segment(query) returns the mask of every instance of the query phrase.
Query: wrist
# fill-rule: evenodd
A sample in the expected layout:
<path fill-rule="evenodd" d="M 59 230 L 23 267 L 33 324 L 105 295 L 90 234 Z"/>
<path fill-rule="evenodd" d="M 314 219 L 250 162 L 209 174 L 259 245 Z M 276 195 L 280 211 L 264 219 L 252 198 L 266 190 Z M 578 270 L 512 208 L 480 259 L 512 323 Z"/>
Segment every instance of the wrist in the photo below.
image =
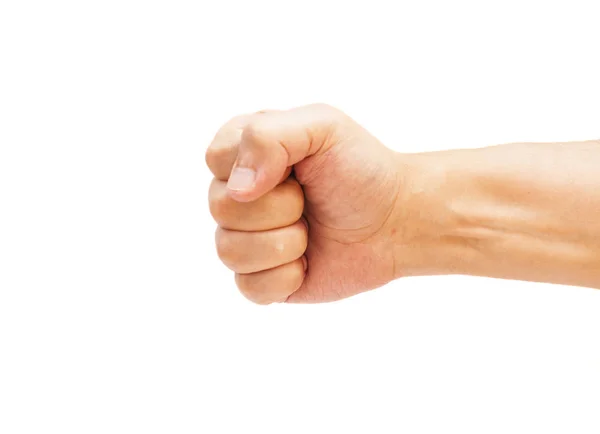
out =
<path fill-rule="evenodd" d="M 394 215 L 394 226 L 396 230 L 393 241 L 395 277 L 452 274 L 463 274 L 468 263 L 474 260 L 477 253 L 468 239 L 461 234 L 461 216 L 456 213 L 457 202 L 464 202 L 463 192 L 470 181 L 468 171 L 462 170 L 458 153 L 466 152 L 461 150 L 415 154 L 397 154 L 398 168 L 401 174 L 401 185 Z"/>

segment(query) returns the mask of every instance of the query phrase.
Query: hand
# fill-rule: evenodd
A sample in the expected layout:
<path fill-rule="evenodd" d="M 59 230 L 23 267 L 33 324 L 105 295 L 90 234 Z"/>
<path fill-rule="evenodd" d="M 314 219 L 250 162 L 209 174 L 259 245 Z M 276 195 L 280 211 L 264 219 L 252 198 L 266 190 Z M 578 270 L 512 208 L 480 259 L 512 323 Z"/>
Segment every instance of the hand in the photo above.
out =
<path fill-rule="evenodd" d="M 215 176 L 209 192 L 211 212 L 219 225 L 216 238 L 218 253 L 225 264 L 235 271 L 237 284 L 244 295 L 257 303 L 284 302 L 324 302 L 344 298 L 382 285 L 400 276 L 458 274 L 555 283 L 600 288 L 600 227 L 597 216 L 600 209 L 598 165 L 600 154 L 597 140 L 565 143 L 519 143 L 483 148 L 411 154 L 393 153 L 343 113 L 323 104 L 283 111 L 263 112 L 233 119 L 221 129 L 205 155 L 208 165 Z"/>
<path fill-rule="evenodd" d="M 395 205 L 401 186 L 397 155 L 342 112 L 326 105 L 319 104 L 283 111 L 271 111 L 236 117 L 221 128 L 206 153 L 206 162 L 215 177 L 210 187 L 209 198 L 211 213 L 219 225 L 216 235 L 217 252 L 222 261 L 236 273 L 236 284 L 248 299 L 261 304 L 276 302 L 325 302 L 344 298 L 382 285 L 395 278 L 394 249 L 393 242 Z"/>

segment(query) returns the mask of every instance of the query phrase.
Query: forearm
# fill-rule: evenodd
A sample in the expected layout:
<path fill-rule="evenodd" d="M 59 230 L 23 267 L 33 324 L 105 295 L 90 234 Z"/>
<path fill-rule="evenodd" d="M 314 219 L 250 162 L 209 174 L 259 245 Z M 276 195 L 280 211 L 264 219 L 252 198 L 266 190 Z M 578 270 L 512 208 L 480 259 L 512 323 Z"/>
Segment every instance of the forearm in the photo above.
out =
<path fill-rule="evenodd" d="M 548 144 L 513 144 L 477 149 L 406 155 L 399 157 L 405 174 L 404 207 L 398 214 L 399 236 L 395 246 L 396 269 L 399 275 L 462 274 L 587 286 L 600 288 L 600 141 Z"/>

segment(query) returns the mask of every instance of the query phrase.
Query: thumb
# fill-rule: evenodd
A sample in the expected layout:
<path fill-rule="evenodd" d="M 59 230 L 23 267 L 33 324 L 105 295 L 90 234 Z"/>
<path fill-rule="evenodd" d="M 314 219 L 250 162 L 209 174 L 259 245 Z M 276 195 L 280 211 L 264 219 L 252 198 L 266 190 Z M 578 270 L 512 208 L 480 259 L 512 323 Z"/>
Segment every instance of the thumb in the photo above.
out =
<path fill-rule="evenodd" d="M 230 196 L 235 200 L 242 202 L 253 201 L 270 191 L 282 180 L 287 168 L 331 146 L 330 140 L 332 127 L 337 121 L 341 112 L 325 104 L 318 104 L 282 111 L 261 113 L 253 118 L 243 129 L 237 157 L 227 184 Z"/>

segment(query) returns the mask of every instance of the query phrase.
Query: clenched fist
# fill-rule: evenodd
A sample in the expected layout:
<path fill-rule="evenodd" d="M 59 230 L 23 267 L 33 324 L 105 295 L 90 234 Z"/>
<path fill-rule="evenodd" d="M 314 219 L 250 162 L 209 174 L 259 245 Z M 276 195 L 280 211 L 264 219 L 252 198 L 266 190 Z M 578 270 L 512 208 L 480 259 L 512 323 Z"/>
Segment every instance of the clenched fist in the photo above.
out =
<path fill-rule="evenodd" d="M 600 140 L 564 143 L 515 143 L 484 148 L 409 154 L 393 153 L 341 111 L 325 105 L 313 105 L 286 111 L 262 112 L 233 119 L 220 130 L 206 153 L 206 160 L 215 177 L 209 192 L 211 212 L 219 225 L 216 236 L 217 250 L 222 261 L 235 272 L 237 285 L 248 299 L 263 304 L 274 302 L 324 302 L 344 298 L 382 285 L 400 276 L 459 274 L 554 283 L 600 288 L 600 175 Z"/>
<path fill-rule="evenodd" d="M 248 299 L 261 304 L 276 302 L 325 302 L 347 297 L 382 285 L 397 277 L 395 257 L 395 236 L 402 213 L 396 205 L 403 189 L 403 179 L 399 155 L 381 144 L 378 140 L 342 112 L 329 106 L 319 104 L 283 111 L 267 111 L 236 117 L 224 125 L 216 135 L 206 154 L 206 162 L 215 177 L 210 187 L 209 200 L 211 213 L 219 226 L 216 233 L 216 246 L 219 257 L 235 274 L 236 285 Z"/>

